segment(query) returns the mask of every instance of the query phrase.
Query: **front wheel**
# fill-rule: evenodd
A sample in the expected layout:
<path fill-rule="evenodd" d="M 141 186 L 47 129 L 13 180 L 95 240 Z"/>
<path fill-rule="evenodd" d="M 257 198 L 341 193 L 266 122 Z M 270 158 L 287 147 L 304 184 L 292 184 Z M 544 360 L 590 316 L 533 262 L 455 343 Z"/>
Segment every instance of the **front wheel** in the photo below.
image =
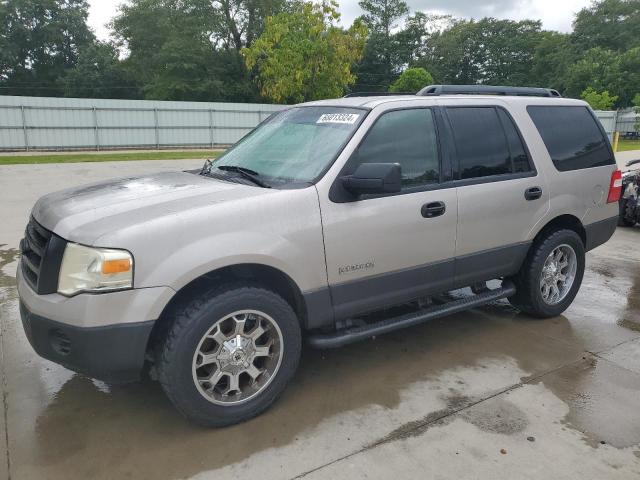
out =
<path fill-rule="evenodd" d="M 296 370 L 301 353 L 301 334 L 297 317 L 288 303 L 275 293 L 257 286 L 237 286 L 217 288 L 194 299 L 178 313 L 164 340 L 157 362 L 158 377 L 166 394 L 180 412 L 189 419 L 205 426 L 223 426 L 247 420 L 267 409 L 284 389 Z"/>
<path fill-rule="evenodd" d="M 569 230 L 560 230 L 549 234 L 546 238 L 536 241 L 532 247 L 521 269 L 513 279 L 516 286 L 516 294 L 509 299 L 512 304 L 523 312 L 539 318 L 545 318 L 557 316 L 567 309 L 574 299 L 582 282 L 585 265 L 585 255 L 584 246 L 581 239 L 576 232 Z"/>

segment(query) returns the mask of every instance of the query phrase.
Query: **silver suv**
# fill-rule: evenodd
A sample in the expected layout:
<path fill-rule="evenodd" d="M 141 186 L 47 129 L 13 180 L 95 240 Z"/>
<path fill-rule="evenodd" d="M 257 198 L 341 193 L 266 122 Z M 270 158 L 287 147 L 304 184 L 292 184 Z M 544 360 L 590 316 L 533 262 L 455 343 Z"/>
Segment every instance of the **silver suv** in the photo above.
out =
<path fill-rule="evenodd" d="M 116 179 L 46 195 L 35 204 L 23 241 L 18 283 L 24 329 L 37 354 L 79 372 L 108 381 L 131 381 L 146 373 L 159 380 L 168 396 L 183 415 L 204 425 L 221 426 L 245 420 L 265 410 L 285 388 L 298 366 L 303 336 L 312 347 L 331 348 L 505 298 L 527 315 L 540 318 L 560 315 L 572 302 L 582 282 L 586 252 L 608 240 L 616 228 L 621 181 L 608 139 L 587 103 L 561 98 L 553 89 L 431 86 L 412 96 L 351 97 L 296 105 L 273 115 L 218 159 L 197 170 Z M 443 294 L 470 286 L 467 296 Z"/>

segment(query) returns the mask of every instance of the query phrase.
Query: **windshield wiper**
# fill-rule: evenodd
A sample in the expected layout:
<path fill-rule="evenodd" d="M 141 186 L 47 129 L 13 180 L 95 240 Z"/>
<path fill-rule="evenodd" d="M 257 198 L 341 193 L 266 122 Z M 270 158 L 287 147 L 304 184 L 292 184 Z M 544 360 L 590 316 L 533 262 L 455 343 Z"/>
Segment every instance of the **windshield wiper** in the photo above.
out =
<path fill-rule="evenodd" d="M 267 184 L 259 178 L 259 174 L 253 170 L 244 167 L 232 165 L 220 165 L 215 167 L 220 170 L 234 172 L 239 174 L 243 177 L 251 181 L 255 184 L 261 187 L 266 188 L 273 188 Z"/>

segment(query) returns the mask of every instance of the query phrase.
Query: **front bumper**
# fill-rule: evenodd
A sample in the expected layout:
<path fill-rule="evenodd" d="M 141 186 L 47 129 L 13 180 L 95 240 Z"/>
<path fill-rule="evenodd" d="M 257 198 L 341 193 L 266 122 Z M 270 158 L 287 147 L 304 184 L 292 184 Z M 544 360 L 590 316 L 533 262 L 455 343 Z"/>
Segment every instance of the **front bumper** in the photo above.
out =
<path fill-rule="evenodd" d="M 175 292 L 168 287 L 145 288 L 98 294 L 81 294 L 70 298 L 57 294 L 38 295 L 25 280 L 19 265 L 17 273 L 17 282 L 23 326 L 28 339 L 35 351 L 42 357 L 89 376 L 112 382 L 125 382 L 139 379 L 144 363 L 148 339 L 155 321 Z"/>
<path fill-rule="evenodd" d="M 34 350 L 42 357 L 64 366 L 72 370 L 94 378 L 117 383 L 135 381 L 139 379 L 144 363 L 147 343 L 154 321 L 86 328 L 78 327 L 54 321 L 31 312 L 21 300 L 20 312 L 25 333 Z"/>

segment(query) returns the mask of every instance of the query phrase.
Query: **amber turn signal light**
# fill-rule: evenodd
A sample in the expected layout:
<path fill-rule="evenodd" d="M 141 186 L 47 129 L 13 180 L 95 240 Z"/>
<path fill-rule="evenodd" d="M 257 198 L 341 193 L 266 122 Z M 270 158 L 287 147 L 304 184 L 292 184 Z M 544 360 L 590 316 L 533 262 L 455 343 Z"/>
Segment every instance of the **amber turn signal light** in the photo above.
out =
<path fill-rule="evenodd" d="M 130 259 L 116 259 L 112 260 L 105 260 L 102 264 L 102 274 L 111 274 L 127 272 L 131 269 L 131 263 Z"/>

